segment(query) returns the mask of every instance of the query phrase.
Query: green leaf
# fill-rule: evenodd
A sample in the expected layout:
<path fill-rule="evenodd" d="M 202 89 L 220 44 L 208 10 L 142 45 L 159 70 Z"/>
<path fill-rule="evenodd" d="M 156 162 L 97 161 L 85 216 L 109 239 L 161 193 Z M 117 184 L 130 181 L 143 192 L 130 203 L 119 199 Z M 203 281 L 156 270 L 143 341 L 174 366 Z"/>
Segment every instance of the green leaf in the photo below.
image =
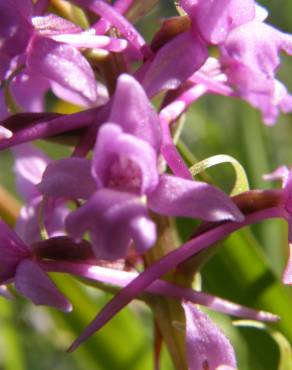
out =
<path fill-rule="evenodd" d="M 279 322 L 269 324 L 268 327 L 281 333 L 286 337 L 288 341 L 292 341 L 291 311 L 292 303 L 291 288 L 283 286 L 270 267 L 263 253 L 262 249 L 250 231 L 246 229 L 232 235 L 222 243 L 222 248 L 218 249 L 217 253 L 206 265 L 203 270 L 203 280 L 204 288 L 211 293 L 242 304 L 259 309 L 265 310 L 276 314 L 281 318 Z M 260 364 L 256 370 L 267 369 L 266 365 L 275 361 L 275 352 L 268 343 L 255 347 L 255 342 L 252 346 L 252 336 L 246 335 L 246 339 L 249 344 L 251 358 L 254 363 Z M 243 370 L 250 370 L 247 365 L 239 364 L 239 368 Z M 263 362 L 263 352 L 265 355 L 265 365 Z M 269 370 L 277 370 L 270 366 Z"/>
<path fill-rule="evenodd" d="M 272 336 L 278 344 L 280 351 L 280 361 L 278 370 L 292 370 L 292 349 L 290 344 L 286 337 L 279 332 L 270 330 L 270 332 Z"/>
<path fill-rule="evenodd" d="M 91 370 L 105 370 L 109 369 L 122 370 L 137 370 L 150 368 L 152 360 L 151 341 L 147 339 L 147 328 L 140 318 L 139 315 L 128 308 L 119 313 L 109 324 L 81 346 L 76 352 L 68 356 L 73 356 L 75 360 L 82 363 L 82 369 Z M 51 311 L 58 328 L 69 331 L 70 335 L 67 345 L 69 346 L 74 339 L 79 335 L 84 328 L 88 324 L 110 297 L 109 295 L 101 293 L 99 290 L 92 288 L 86 288 L 72 278 L 66 275 L 54 274 L 54 279 L 57 283 L 59 288 L 64 291 L 72 303 L 74 308 L 73 312 L 68 315 L 65 315 L 54 310 Z M 144 322 L 146 317 L 143 317 Z"/>
<path fill-rule="evenodd" d="M 258 322 L 250 320 L 238 320 L 234 321 L 234 325 L 238 327 L 251 327 L 256 328 L 262 330 L 266 330 L 272 337 L 278 345 L 280 352 L 280 359 L 279 363 L 278 370 L 292 370 L 292 349 L 290 344 L 286 337 L 278 331 L 272 329 L 268 327 L 263 323 Z"/>
<path fill-rule="evenodd" d="M 19 337 L 17 329 L 15 323 L 11 302 L 1 299 L 0 304 L 0 312 L 1 332 L 1 336 L 4 340 L 3 363 L 3 370 L 25 370 L 26 368 L 24 360 L 24 355 L 20 337 Z"/>
<path fill-rule="evenodd" d="M 235 183 L 231 192 L 231 195 L 235 195 L 249 190 L 249 184 L 246 173 L 242 165 L 234 158 L 228 155 L 220 154 L 221 155 L 216 155 L 208 158 L 197 163 L 190 167 L 190 171 L 193 177 L 209 168 L 222 163 L 230 163 L 233 167 L 235 171 L 236 177 Z"/>

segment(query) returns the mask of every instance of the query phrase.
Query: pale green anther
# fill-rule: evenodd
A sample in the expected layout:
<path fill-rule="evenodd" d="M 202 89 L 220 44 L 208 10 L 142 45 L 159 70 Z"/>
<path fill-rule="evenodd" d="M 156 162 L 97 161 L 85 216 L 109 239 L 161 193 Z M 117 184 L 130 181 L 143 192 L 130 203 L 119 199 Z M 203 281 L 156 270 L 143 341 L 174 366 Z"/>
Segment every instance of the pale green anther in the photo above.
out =
<path fill-rule="evenodd" d="M 279 360 L 278 370 L 292 370 L 292 349 L 290 344 L 286 337 L 278 331 L 275 331 L 270 329 L 269 331 L 274 340 L 276 341 L 279 347 L 280 353 L 280 362 Z"/>
<path fill-rule="evenodd" d="M 235 183 L 232 189 L 231 194 L 233 196 L 249 190 L 249 185 L 248 181 L 247 176 L 243 167 L 236 159 L 228 155 L 220 154 L 221 155 L 216 155 L 208 158 L 197 163 L 190 167 L 190 171 L 193 177 L 199 174 L 209 168 L 216 165 L 223 163 L 230 163 L 233 167 L 235 171 L 236 177 Z"/>

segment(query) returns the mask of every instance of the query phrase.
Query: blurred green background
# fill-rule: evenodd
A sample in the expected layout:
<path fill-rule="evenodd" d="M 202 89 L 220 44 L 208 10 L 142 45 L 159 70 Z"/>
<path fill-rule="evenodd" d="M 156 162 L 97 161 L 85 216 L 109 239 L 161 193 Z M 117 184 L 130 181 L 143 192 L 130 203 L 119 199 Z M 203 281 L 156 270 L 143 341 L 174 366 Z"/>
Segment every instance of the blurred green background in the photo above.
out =
<path fill-rule="evenodd" d="M 77 281 L 65 275 L 55 275 L 56 282 L 73 303 L 74 311 L 70 314 L 59 313 L 52 309 L 36 307 L 19 297 L 12 303 L 0 297 L 0 320 L 1 324 L 0 347 L 0 370 L 147 370 L 153 368 L 153 326 L 150 312 L 144 304 L 135 302 L 122 312 L 103 329 L 73 354 L 65 354 L 66 348 L 110 297 L 92 288 L 85 288 Z M 292 344 L 292 289 L 281 285 L 280 279 L 287 256 L 287 226 L 282 222 L 273 220 L 236 233 L 222 243 L 218 253 L 208 262 L 203 271 L 203 289 L 212 293 L 249 306 L 267 310 L 279 314 L 283 320 L 273 328 L 280 331 Z M 262 181 L 262 174 L 270 172 L 281 164 L 292 165 L 292 115 L 281 116 L 274 127 L 267 127 L 262 124 L 259 113 L 243 102 L 221 97 L 208 96 L 200 99 L 187 114 L 182 140 L 197 159 L 201 160 L 216 154 L 228 154 L 236 158 L 245 168 L 252 188 L 267 188 L 275 185 Z M 274 339 L 266 331 L 247 327 L 235 328 L 229 317 L 210 312 L 211 316 L 227 333 L 236 349 L 240 370 L 291 370 L 291 364 L 279 365 L 280 351 Z M 259 1 L 270 10 L 269 22 L 283 30 L 292 33 L 292 0 Z M 173 1 L 160 2 L 138 27 L 149 40 L 156 29 L 162 16 L 174 14 Z M 0 183 L 13 192 L 12 158 L 9 152 L 0 152 Z M 233 184 L 234 174 L 227 164 L 207 171 L 219 186 L 228 191 Z M 283 55 L 283 64 L 279 73 L 279 77 L 292 92 L 292 59 Z M 62 157 L 65 148 L 45 144 L 46 149 L 54 152 L 55 157 Z M 172 366 L 165 349 L 162 358 L 161 370 L 171 370 Z M 179 223 L 182 235 L 187 236 L 193 224 L 185 220 Z"/>

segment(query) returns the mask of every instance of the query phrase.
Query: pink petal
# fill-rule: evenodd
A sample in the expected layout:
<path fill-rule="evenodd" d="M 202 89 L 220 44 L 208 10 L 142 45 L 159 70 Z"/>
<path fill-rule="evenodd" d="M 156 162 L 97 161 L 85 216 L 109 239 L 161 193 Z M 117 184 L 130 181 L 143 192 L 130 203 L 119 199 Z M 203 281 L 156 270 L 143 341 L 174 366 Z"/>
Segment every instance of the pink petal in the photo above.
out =
<path fill-rule="evenodd" d="M 192 304 L 185 302 L 184 301 L 183 306 L 185 312 L 186 322 L 186 350 L 189 370 L 196 370 L 201 369 L 216 370 L 217 367 L 221 365 L 228 365 L 232 367 L 236 367 L 236 360 L 234 351 L 229 341 L 214 323 L 210 320 L 208 316 L 202 312 Z"/>
<path fill-rule="evenodd" d="M 229 32 L 234 28 L 251 20 L 255 17 L 255 4 L 253 0 L 200 0 L 196 1 L 190 0 L 181 0 L 180 2 L 181 6 L 185 9 L 206 41 L 212 44 L 220 44 L 225 40 Z"/>
<path fill-rule="evenodd" d="M 50 36 L 64 34 L 72 34 L 79 33 L 83 30 L 80 27 L 69 21 L 54 14 L 49 14 L 45 16 L 36 16 L 32 18 L 32 22 L 38 34 L 44 36 Z"/>
<path fill-rule="evenodd" d="M 50 162 L 49 158 L 42 152 L 31 144 L 24 144 L 13 147 L 13 153 L 15 157 L 14 170 L 16 177 L 16 182 L 17 190 L 25 200 L 27 202 L 40 195 L 39 191 L 37 190 L 36 186 L 41 180 L 44 172 L 47 166 Z"/>
<path fill-rule="evenodd" d="M 268 16 L 268 11 L 262 6 L 258 4 L 255 4 L 255 17 L 254 19 L 260 22 L 264 22 Z"/>
<path fill-rule="evenodd" d="M 13 277 L 17 266 L 22 259 L 30 256 L 30 250 L 26 244 L 20 239 L 16 233 L 7 226 L 4 222 L 0 220 L 0 267 L 1 265 L 0 274 L 0 284 L 5 280 Z"/>
<path fill-rule="evenodd" d="M 68 301 L 59 291 L 53 282 L 49 278 L 46 274 L 39 266 L 39 265 L 31 260 L 26 259 L 20 263 L 17 269 L 15 277 L 15 286 L 17 290 L 27 298 L 31 300 L 34 304 L 39 305 L 44 305 L 51 306 L 63 311 L 68 312 L 72 311 L 72 306 Z"/>
<path fill-rule="evenodd" d="M 96 179 L 100 186 L 116 188 L 126 191 L 133 191 L 142 194 L 148 193 L 156 187 L 158 182 L 157 159 L 155 151 L 147 142 L 129 134 L 124 133 L 120 126 L 108 123 L 102 126 L 99 131 L 93 157 L 93 161 L 92 174 Z"/>
<path fill-rule="evenodd" d="M 288 285 L 292 285 L 292 221 L 291 210 L 291 206 L 290 204 L 290 213 L 289 210 L 289 203 L 288 206 L 288 214 L 289 212 L 288 219 L 288 236 L 289 246 L 288 259 L 283 275 L 282 279 L 283 283 Z M 290 201 L 291 203 L 291 198 Z"/>
<path fill-rule="evenodd" d="M 77 49 L 70 45 L 59 43 L 50 39 L 42 37 L 35 37 L 33 42 L 31 44 L 27 59 L 27 65 L 32 71 L 58 83 L 66 88 L 70 89 L 79 94 L 90 102 L 95 102 L 97 97 L 96 92 L 96 84 L 94 74 L 88 62 Z"/>
<path fill-rule="evenodd" d="M 116 90 L 113 99 L 111 113 L 108 121 L 118 124 L 122 127 L 125 132 L 133 135 L 150 143 L 151 146 L 156 150 L 158 150 L 160 146 L 160 140 L 161 136 L 160 131 L 160 126 L 158 116 L 155 111 L 146 95 L 146 94 L 141 85 L 131 76 L 123 73 L 118 79 Z"/>
<path fill-rule="evenodd" d="M 289 252 L 288 261 L 286 265 L 285 270 L 283 274 L 282 280 L 284 284 L 291 285 L 292 285 L 292 245 L 290 242 L 289 244 Z M 291 231 L 290 232 L 292 235 Z"/>
<path fill-rule="evenodd" d="M 126 49 L 127 45 L 127 41 L 123 39 L 112 38 L 107 36 L 101 35 L 96 35 L 89 32 L 85 32 L 78 34 L 63 34 L 50 37 L 56 41 L 74 46 L 78 48 L 97 48 L 106 50 L 114 52 L 120 52 Z"/>
<path fill-rule="evenodd" d="M 54 197 L 69 198 L 75 199 L 80 198 L 87 198 L 91 196 L 96 189 L 96 183 L 91 174 L 91 161 L 83 158 L 66 158 L 52 163 L 49 165 L 44 173 L 42 180 L 38 187 L 43 194 Z"/>
<path fill-rule="evenodd" d="M 19 74 L 16 78 L 14 78 L 10 86 L 11 87 L 11 91 L 16 102 L 24 110 L 30 112 L 43 112 L 45 109 L 45 96 L 49 89 L 49 82 L 47 79 L 40 76 L 29 73 L 26 69 L 24 72 Z M 28 95 L 28 91 L 30 92 Z"/>
<path fill-rule="evenodd" d="M 147 69 L 142 78 L 141 77 L 141 82 L 148 95 L 151 97 L 155 95 L 162 90 L 169 89 L 175 89 L 197 70 L 198 70 L 208 57 L 208 52 L 205 45 L 191 29 L 179 35 L 160 48 L 155 55 L 152 61 L 148 61 L 144 68 L 148 65 Z"/>
<path fill-rule="evenodd" d="M 242 221 L 243 217 L 240 211 L 228 196 L 218 189 L 205 183 L 185 179 L 169 175 L 162 175 L 158 186 L 148 197 L 148 207 L 156 213 L 170 216 L 183 217 L 189 217 L 212 221 L 231 220 Z"/>
<path fill-rule="evenodd" d="M 112 25 L 116 27 L 127 39 L 136 49 L 146 56 L 149 54 L 149 50 L 143 37 L 139 33 L 133 25 L 124 17 L 112 6 L 103 1 L 95 0 L 73 0 L 76 4 L 82 7 L 86 7 L 102 17 Z"/>
<path fill-rule="evenodd" d="M 1 52 L 11 57 L 13 57 L 19 54 L 23 53 L 31 36 L 33 31 L 33 27 L 30 23 L 29 15 L 32 5 L 30 0 L 6 0 L 0 2 L 0 37 L 1 41 L 0 48 Z"/>
<path fill-rule="evenodd" d="M 20 237 L 29 245 L 40 240 L 41 240 L 40 227 L 40 212 L 42 212 L 43 222 L 47 232 L 50 237 L 61 235 L 65 235 L 65 219 L 69 213 L 69 209 L 64 205 L 64 201 L 55 201 L 50 198 L 43 200 L 42 195 L 34 198 L 22 207 L 17 221 L 15 230 Z"/>
<path fill-rule="evenodd" d="M 10 1 L 13 3 L 14 7 L 16 7 L 24 17 L 28 19 L 31 17 L 33 9 L 33 6 L 31 0 L 7 0 L 5 1 Z"/>
<path fill-rule="evenodd" d="M 133 0 L 117 0 L 113 5 L 113 6 L 119 13 L 123 14 L 126 12 L 133 2 Z M 97 34 L 104 34 L 108 31 L 111 26 L 111 24 L 103 18 L 101 18 L 94 26 L 95 29 Z"/>
<path fill-rule="evenodd" d="M 279 180 L 282 181 L 284 187 L 288 179 L 289 173 L 290 172 L 287 166 L 281 166 L 272 172 L 273 173 L 265 174 L 263 175 L 263 179 L 267 181 L 275 181 Z"/>
<path fill-rule="evenodd" d="M 232 30 L 229 34 L 224 44 L 221 49 L 222 56 L 221 61 L 229 82 L 236 87 L 239 96 L 246 100 L 255 107 L 261 110 L 264 119 L 267 124 L 274 124 L 281 110 L 286 111 L 292 111 L 292 99 L 285 87 L 282 83 L 275 79 L 275 73 L 280 64 L 279 52 L 283 50 L 290 54 L 292 53 L 292 36 L 285 34 L 270 26 L 257 20 L 246 23 Z"/>
<path fill-rule="evenodd" d="M 68 232 L 75 240 L 79 241 L 85 232 L 89 231 L 96 257 L 101 259 L 114 260 L 120 258 L 124 258 L 126 254 L 131 241 L 133 240 L 138 251 L 141 253 L 150 248 L 154 243 L 156 239 L 156 232 L 155 225 L 148 216 L 146 207 L 141 198 L 133 194 L 106 188 L 99 190 L 81 207 L 69 215 L 66 220 L 66 227 Z"/>
<path fill-rule="evenodd" d="M 175 103 L 173 103 L 172 107 L 168 106 L 164 110 L 160 112 L 160 119 L 162 131 L 162 136 L 161 153 L 172 171 L 176 176 L 191 180 L 192 176 L 189 170 L 180 154 L 177 149 L 173 140 L 170 130 L 170 125 L 171 113 L 172 113 L 171 109 L 174 108 Z"/>
<path fill-rule="evenodd" d="M 37 0 L 34 5 L 33 14 L 36 15 L 41 15 L 45 13 L 49 5 L 50 0 Z"/>
<path fill-rule="evenodd" d="M 29 245 L 33 242 L 37 241 L 41 239 L 40 230 L 40 209 L 42 200 L 42 196 L 37 196 L 39 197 L 34 198 L 26 203 L 21 209 L 16 223 L 15 230 L 19 236 L 23 239 L 23 241 Z"/>
<path fill-rule="evenodd" d="M 7 299 L 13 299 L 13 295 L 11 293 L 7 288 L 5 285 L 0 285 L 0 296 L 5 297 Z"/>
<path fill-rule="evenodd" d="M 94 106 L 97 106 L 97 101 L 93 102 L 89 102 L 84 96 L 82 96 L 77 92 L 67 88 L 51 80 L 50 82 L 50 86 L 52 90 L 52 91 L 56 96 L 62 100 L 68 101 L 72 104 L 82 107 L 86 108 L 90 108 Z"/>

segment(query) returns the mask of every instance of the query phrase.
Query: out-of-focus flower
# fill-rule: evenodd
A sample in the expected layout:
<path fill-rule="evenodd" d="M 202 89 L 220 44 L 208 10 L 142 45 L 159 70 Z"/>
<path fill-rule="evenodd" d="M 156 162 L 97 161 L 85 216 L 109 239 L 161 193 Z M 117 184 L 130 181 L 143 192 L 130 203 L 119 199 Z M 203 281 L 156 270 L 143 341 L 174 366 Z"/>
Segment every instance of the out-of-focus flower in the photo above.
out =
<path fill-rule="evenodd" d="M 251 0 L 186 0 L 182 0 L 178 3 L 184 9 L 191 19 L 192 23 L 192 28 L 204 39 L 207 44 L 218 45 L 223 43 L 231 30 L 253 19 L 255 15 L 255 2 Z"/>
<path fill-rule="evenodd" d="M 98 99 L 97 84 L 91 66 L 78 49 L 83 48 L 95 48 L 118 52 L 125 49 L 128 43 L 124 40 L 112 38 L 102 35 L 96 35 L 94 30 L 84 31 L 74 24 L 53 14 L 42 16 L 33 16 L 33 7 L 31 1 L 25 1 L 20 5 L 16 0 L 8 0 L 0 4 L 0 21 L 1 25 L 0 32 L 1 41 L 0 50 L 0 62 L 1 78 L 8 78 L 10 74 L 18 69 L 22 69 L 21 76 L 18 80 L 19 85 L 23 79 L 32 83 L 30 95 L 40 99 L 39 88 L 39 83 L 46 84 L 45 89 L 51 87 L 57 96 L 78 104 L 86 106 L 95 105 Z M 23 100 L 16 95 L 21 87 L 14 86 L 15 99 L 19 98 L 20 105 Z"/>
<path fill-rule="evenodd" d="M 64 221 L 69 211 L 61 200 L 57 205 L 52 200 L 48 199 L 44 200 L 36 185 L 40 182 L 43 174 L 47 166 L 51 161 L 47 156 L 35 147 L 30 144 L 24 144 L 13 148 L 13 152 L 15 157 L 14 171 L 16 175 L 16 183 L 18 192 L 24 199 L 25 203 L 21 210 L 16 226 L 16 231 L 23 241 L 29 244 L 41 240 L 40 229 L 40 219 L 42 218 L 45 229 L 50 237 L 64 234 Z"/>
<path fill-rule="evenodd" d="M 292 111 L 292 96 L 288 94 L 284 85 L 279 81 L 275 79 L 275 74 L 280 64 L 279 54 L 282 50 L 292 55 L 292 36 L 281 32 L 257 19 L 255 19 L 236 28 L 231 31 L 221 48 L 221 55 L 220 60 L 224 71 L 228 79 L 228 83 L 234 87 L 239 96 L 261 111 L 263 116 L 264 121 L 268 124 L 273 124 L 276 120 L 281 110 L 287 113 Z"/>
<path fill-rule="evenodd" d="M 265 123 L 274 124 L 281 110 L 286 113 L 292 111 L 292 97 L 288 93 L 285 86 L 274 77 L 280 64 L 279 52 L 284 51 L 291 55 L 292 51 L 292 36 L 282 32 L 263 22 L 269 13 L 253 1 L 246 1 L 230 0 L 224 1 L 224 5 L 218 1 L 191 1 L 187 0 L 179 2 L 191 20 L 191 28 L 180 34 L 157 51 L 157 55 L 148 67 L 149 60 L 137 75 L 151 96 L 164 88 L 171 89 L 178 88 L 178 94 L 169 107 L 164 107 L 164 115 L 171 115 L 170 119 L 176 119 L 190 104 L 198 99 L 203 94 L 210 93 L 238 97 L 245 100 L 261 111 Z M 195 58 L 184 59 L 185 53 L 179 49 L 185 47 L 182 40 L 186 38 L 187 33 L 190 37 L 189 41 L 193 48 L 197 48 Z M 178 52 L 183 57 L 172 56 L 169 52 L 170 63 L 155 62 L 159 55 L 166 50 L 171 43 L 173 43 L 172 53 Z M 206 45 L 214 45 L 218 47 L 219 54 L 216 71 L 209 67 L 215 66 L 214 58 L 207 58 Z M 172 60 L 177 60 L 175 68 Z M 158 77 L 151 70 L 156 70 Z M 181 39 L 177 46 L 174 44 Z"/>
<path fill-rule="evenodd" d="M 148 95 L 152 96 L 163 90 L 172 89 L 176 89 L 201 67 L 208 58 L 208 45 L 219 45 L 223 43 L 231 30 L 253 19 L 255 15 L 255 3 L 251 0 L 233 0 L 215 1 L 201 0 L 197 1 L 189 0 L 182 0 L 179 4 L 185 11 L 190 19 L 190 23 L 182 33 L 182 31 L 157 50 L 153 57 L 148 60 L 137 73 L 137 77 L 145 89 Z"/>

